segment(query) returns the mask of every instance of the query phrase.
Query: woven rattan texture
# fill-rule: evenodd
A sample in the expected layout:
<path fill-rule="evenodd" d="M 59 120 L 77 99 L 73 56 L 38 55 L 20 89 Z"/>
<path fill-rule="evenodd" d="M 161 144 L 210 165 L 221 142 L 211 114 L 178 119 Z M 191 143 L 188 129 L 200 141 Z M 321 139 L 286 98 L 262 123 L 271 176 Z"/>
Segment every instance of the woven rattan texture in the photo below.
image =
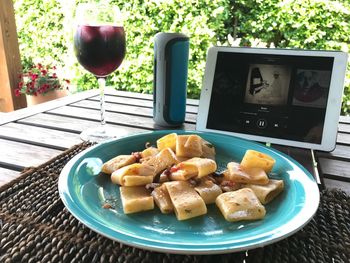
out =
<path fill-rule="evenodd" d="M 57 186 L 57 182 L 59 174 L 64 165 L 75 155 L 89 146 L 87 143 L 76 146 L 37 168 L 31 168 L 17 181 L 0 189 L 0 228 L 0 262 L 4 263 L 11 262 L 156 262 L 241 262 L 294 262 L 350 262 L 350 197 L 341 191 L 322 192 L 320 206 L 316 215 L 306 227 L 292 236 L 277 243 L 261 248 L 245 252 L 220 255 L 201 256 L 173 255 L 147 251 L 130 247 L 108 239 L 92 231 L 79 222 L 66 210 L 59 197 Z"/>

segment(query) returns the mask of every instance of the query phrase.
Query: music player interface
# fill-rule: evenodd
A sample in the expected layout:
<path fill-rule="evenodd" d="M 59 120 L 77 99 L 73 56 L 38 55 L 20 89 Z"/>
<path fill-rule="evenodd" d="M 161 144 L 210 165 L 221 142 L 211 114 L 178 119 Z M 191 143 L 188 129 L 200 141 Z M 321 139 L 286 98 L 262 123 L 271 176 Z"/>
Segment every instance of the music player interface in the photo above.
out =
<path fill-rule="evenodd" d="M 315 57 L 276 55 L 231 53 L 219 52 L 217 58 L 210 105 L 208 116 L 207 128 L 247 134 L 314 143 L 321 143 L 332 70 L 334 59 L 329 57 Z"/>

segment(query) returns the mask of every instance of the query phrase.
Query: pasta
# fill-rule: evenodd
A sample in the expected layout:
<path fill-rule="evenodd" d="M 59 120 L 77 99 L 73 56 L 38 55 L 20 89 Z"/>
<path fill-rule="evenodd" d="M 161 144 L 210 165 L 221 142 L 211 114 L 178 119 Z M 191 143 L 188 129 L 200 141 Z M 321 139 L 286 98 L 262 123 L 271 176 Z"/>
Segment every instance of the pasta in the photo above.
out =
<path fill-rule="evenodd" d="M 186 161 L 180 163 L 175 166 L 174 169 L 175 170 L 171 175 L 172 180 L 180 180 L 184 181 L 189 179 L 193 177 L 197 177 L 200 178 L 211 174 L 216 171 L 217 167 L 215 161 L 214 161 L 210 159 L 194 157 Z"/>
<path fill-rule="evenodd" d="M 166 214 L 170 213 L 174 211 L 174 207 L 172 203 L 167 189 L 165 186 L 165 184 L 163 184 L 163 185 L 154 189 L 151 194 L 153 197 L 155 202 L 161 211 L 162 213 Z"/>
<path fill-rule="evenodd" d="M 122 202 L 124 213 L 127 214 L 134 213 L 142 211 L 151 210 L 154 208 L 154 204 L 153 197 L 149 195 L 149 193 L 145 187 L 141 186 L 133 186 L 131 187 L 127 186 L 123 186 L 121 187 L 120 188 L 120 194 Z"/>
<path fill-rule="evenodd" d="M 176 155 L 182 157 L 190 157 L 188 158 L 202 156 L 203 151 L 202 148 L 202 142 L 201 138 L 197 135 L 179 135 L 177 136 L 176 147 Z"/>
<path fill-rule="evenodd" d="M 154 209 L 154 202 L 159 209 L 161 213 L 168 214 L 175 213 L 178 220 L 186 220 L 207 214 L 207 205 L 215 204 L 227 221 L 234 222 L 244 220 L 259 220 L 265 217 L 266 211 L 264 205 L 269 203 L 284 190 L 284 181 L 271 179 L 268 176 L 276 161 L 266 154 L 251 150 L 247 150 L 240 163 L 233 161 L 227 163 L 227 169 L 219 175 L 217 171 L 217 165 L 215 161 L 216 152 L 214 145 L 195 134 L 178 135 L 174 133 L 170 133 L 156 140 L 157 147 L 148 147 L 140 152 L 136 152 L 129 155 L 119 155 L 104 163 L 102 169 L 103 173 L 110 174 L 112 183 L 120 185 L 120 192 L 124 213 L 134 213 Z"/>
<path fill-rule="evenodd" d="M 283 191 L 284 187 L 284 183 L 283 180 L 276 180 L 270 179 L 268 184 L 266 185 L 260 185 L 248 184 L 243 187 L 246 187 L 252 189 L 262 204 L 266 204 L 270 202 Z"/>
<path fill-rule="evenodd" d="M 176 133 L 172 133 L 167 135 L 166 135 L 161 138 L 157 140 L 157 148 L 160 150 L 162 150 L 166 148 L 170 148 L 174 153 L 176 150 L 177 135 Z"/>
<path fill-rule="evenodd" d="M 205 204 L 203 200 L 191 186 L 188 182 L 182 181 L 174 181 L 170 182 L 166 182 L 165 185 L 167 189 L 173 205 L 176 216 L 178 220 L 183 220 L 202 215 L 207 213 L 207 209 Z"/>
<path fill-rule="evenodd" d="M 127 186 L 146 185 L 147 183 L 151 183 L 155 174 L 155 170 L 152 166 L 145 164 L 136 163 L 121 168 L 113 172 L 111 176 L 111 179 L 114 184 L 124 185 Z"/>
<path fill-rule="evenodd" d="M 230 162 L 227 166 L 228 169 L 224 172 L 224 178 L 228 180 L 240 183 L 245 183 L 260 184 L 264 185 L 268 183 L 269 181 L 268 177 L 265 171 L 259 167 L 255 167 L 243 169 L 239 163 L 234 162 Z"/>
<path fill-rule="evenodd" d="M 266 154 L 257 151 L 251 150 L 247 150 L 241 162 L 241 166 L 245 168 L 261 168 L 267 173 L 271 172 L 272 169 L 275 163 L 275 160 Z"/>
<path fill-rule="evenodd" d="M 155 170 L 155 174 L 158 174 L 164 170 L 177 162 L 176 156 L 175 155 L 171 148 L 165 148 L 162 150 L 157 154 L 146 161 L 145 164 L 152 166 Z"/>
<path fill-rule="evenodd" d="M 264 207 L 251 189 L 247 188 L 244 188 L 239 190 L 231 192 L 227 192 L 222 194 L 217 197 L 216 202 L 217 205 L 221 211 L 226 220 L 231 222 L 235 222 L 243 220 L 254 220 L 261 219 L 265 216 L 266 212 Z"/>
<path fill-rule="evenodd" d="M 108 174 L 110 174 L 114 171 L 120 168 L 125 166 L 136 162 L 136 158 L 132 155 L 120 155 L 116 157 L 103 164 L 102 168 L 102 172 Z"/>
<path fill-rule="evenodd" d="M 210 180 L 201 180 L 201 182 L 196 186 L 194 188 L 203 200 L 204 200 L 205 204 L 210 204 L 215 203 L 216 198 L 221 194 L 222 194 L 222 191 L 220 187 L 212 181 Z"/>

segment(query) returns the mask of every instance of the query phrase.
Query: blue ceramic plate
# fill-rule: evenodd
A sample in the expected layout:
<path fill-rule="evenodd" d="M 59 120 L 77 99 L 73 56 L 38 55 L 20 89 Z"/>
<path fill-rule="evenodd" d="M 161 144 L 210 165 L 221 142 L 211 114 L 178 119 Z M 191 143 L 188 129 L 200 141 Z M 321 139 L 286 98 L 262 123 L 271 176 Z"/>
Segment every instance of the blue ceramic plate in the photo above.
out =
<path fill-rule="evenodd" d="M 174 214 L 167 215 L 163 214 L 156 208 L 151 211 L 127 215 L 123 213 L 118 186 L 112 184 L 107 176 L 97 176 L 103 163 L 115 156 L 121 154 L 127 154 L 144 149 L 145 141 L 155 144 L 156 140 L 164 135 L 175 131 L 158 131 L 134 135 L 107 142 L 90 148 L 74 157 L 64 168 L 59 179 L 59 191 L 61 198 L 68 209 L 77 219 L 91 229 L 109 238 L 132 246 L 156 251 L 185 254 L 210 254 L 234 252 L 263 246 L 280 240 L 294 233 L 306 224 L 312 217 L 318 208 L 319 200 L 319 193 L 317 185 L 312 176 L 299 164 L 284 154 L 256 143 L 234 137 L 211 133 L 176 131 L 179 134 L 187 133 L 198 134 L 208 141 L 215 145 L 217 155 L 216 159 L 219 167 L 224 168 L 230 160 L 240 161 L 247 149 L 252 149 L 266 153 L 273 157 L 276 161 L 273 172 L 275 178 L 283 179 L 285 183 L 285 191 L 268 205 L 266 205 L 267 214 L 263 220 L 233 223 L 225 221 L 215 204 L 208 206 L 208 211 L 206 215 L 183 221 L 178 221 Z M 114 203 L 115 209 L 101 208 L 107 198 Z"/>

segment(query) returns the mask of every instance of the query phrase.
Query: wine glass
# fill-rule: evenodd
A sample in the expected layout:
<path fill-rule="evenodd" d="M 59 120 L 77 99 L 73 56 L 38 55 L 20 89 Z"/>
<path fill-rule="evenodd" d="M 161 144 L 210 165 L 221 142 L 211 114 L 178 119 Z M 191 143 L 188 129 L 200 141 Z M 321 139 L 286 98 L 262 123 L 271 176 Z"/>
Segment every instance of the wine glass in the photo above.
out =
<path fill-rule="evenodd" d="M 104 91 L 105 87 L 106 77 L 118 68 L 122 62 L 126 51 L 125 34 L 120 10 L 117 6 L 98 3 L 86 3 L 77 5 L 76 16 L 76 28 L 74 36 L 74 51 L 79 63 L 88 71 L 96 76 L 98 81 L 100 92 L 100 114 L 101 116 L 100 125 L 84 130 L 80 135 L 81 139 L 85 141 L 99 142 L 113 138 L 117 136 L 116 129 L 106 125 Z"/>

